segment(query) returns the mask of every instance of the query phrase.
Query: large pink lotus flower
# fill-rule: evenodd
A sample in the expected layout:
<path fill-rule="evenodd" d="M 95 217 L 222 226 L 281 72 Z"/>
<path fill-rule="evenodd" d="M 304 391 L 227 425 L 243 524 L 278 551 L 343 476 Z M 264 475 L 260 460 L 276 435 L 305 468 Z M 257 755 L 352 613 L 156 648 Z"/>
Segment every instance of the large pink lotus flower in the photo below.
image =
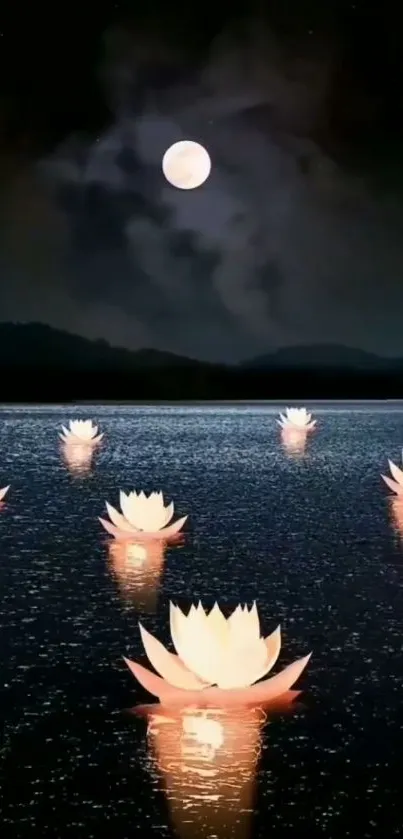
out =
<path fill-rule="evenodd" d="M 5 487 L 1 489 L 0 490 L 0 503 L 3 501 L 10 487 L 10 485 L 9 485 Z"/>
<path fill-rule="evenodd" d="M 317 421 L 312 419 L 312 413 L 307 412 L 306 408 L 286 408 L 285 415 L 280 412 L 280 419 L 276 420 L 282 429 L 291 429 L 301 431 L 308 431 L 313 430 Z"/>
<path fill-rule="evenodd" d="M 134 541 L 150 541 L 158 539 L 168 541 L 177 535 L 182 529 L 187 519 L 187 515 L 169 525 L 174 513 L 174 506 L 173 502 L 165 506 L 162 492 L 153 492 L 148 496 L 142 491 L 138 493 L 134 491 L 128 494 L 120 491 L 120 506 L 123 513 L 120 513 L 106 501 L 106 507 L 111 522 L 99 517 L 99 520 L 106 531 L 116 539 Z"/>
<path fill-rule="evenodd" d="M 144 688 L 159 699 L 162 704 L 188 705 L 194 703 L 200 706 L 257 705 L 265 704 L 289 691 L 301 674 L 310 659 L 310 654 L 290 665 L 274 677 L 259 682 L 272 668 L 276 662 L 281 648 L 280 626 L 266 638 L 261 637 L 259 618 L 255 602 L 250 610 L 245 606 L 239 605 L 227 619 L 217 604 L 207 613 L 200 602 L 196 608 L 193 604 L 186 616 L 179 607 L 170 603 L 170 626 L 171 636 L 177 655 L 172 654 L 139 623 L 142 640 L 148 659 L 159 675 L 154 674 L 134 661 L 124 659 L 131 672 Z"/>
<path fill-rule="evenodd" d="M 62 441 L 62 442 L 68 445 L 77 445 L 96 446 L 102 439 L 104 434 L 98 434 L 98 426 L 94 425 L 91 420 L 69 420 L 69 428 L 62 426 L 63 433 L 58 435 Z"/>
<path fill-rule="evenodd" d="M 399 496 L 403 496 L 403 470 L 397 466 L 390 460 L 388 460 L 389 467 L 392 477 L 391 478 L 382 474 L 381 476 L 386 484 L 395 494 Z"/>

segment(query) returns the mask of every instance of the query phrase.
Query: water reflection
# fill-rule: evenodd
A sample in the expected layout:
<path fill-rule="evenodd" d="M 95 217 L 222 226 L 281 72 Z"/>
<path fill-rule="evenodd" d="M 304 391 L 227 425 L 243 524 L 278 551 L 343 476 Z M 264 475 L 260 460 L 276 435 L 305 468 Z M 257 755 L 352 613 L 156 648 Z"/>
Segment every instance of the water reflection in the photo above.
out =
<path fill-rule="evenodd" d="M 161 578 L 167 546 L 164 542 L 157 541 L 144 544 L 115 541 L 108 543 L 109 560 L 111 571 L 116 580 L 123 599 L 135 605 L 139 610 L 154 611 L 156 608 Z"/>
<path fill-rule="evenodd" d="M 400 496 L 395 498 L 389 498 L 388 500 L 390 507 L 391 522 L 394 531 L 403 543 L 403 497 Z"/>
<path fill-rule="evenodd" d="M 68 470 L 74 474 L 87 475 L 91 473 L 93 464 L 94 452 L 94 447 L 86 444 L 77 444 L 73 445 L 67 444 L 62 444 L 61 449 L 62 457 Z"/>
<path fill-rule="evenodd" d="M 147 718 L 147 740 L 153 768 L 163 780 L 174 826 L 181 839 L 206 839 L 210 837 L 247 839 L 251 832 L 254 807 L 256 771 L 262 744 L 262 730 L 269 714 L 289 709 L 299 691 L 291 691 L 265 711 L 261 708 L 221 709 L 191 707 L 176 709 L 155 705 L 140 710 Z"/>
<path fill-rule="evenodd" d="M 288 428 L 281 429 L 281 443 L 286 453 L 293 456 L 301 456 L 304 454 L 306 447 L 308 435 L 307 431 L 303 429 Z"/>

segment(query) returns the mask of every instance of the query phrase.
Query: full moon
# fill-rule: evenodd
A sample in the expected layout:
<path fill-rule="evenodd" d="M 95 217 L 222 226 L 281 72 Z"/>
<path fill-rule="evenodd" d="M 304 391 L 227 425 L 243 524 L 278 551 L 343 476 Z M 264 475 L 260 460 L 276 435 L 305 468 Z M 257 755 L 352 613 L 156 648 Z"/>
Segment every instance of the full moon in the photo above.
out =
<path fill-rule="evenodd" d="M 196 142 L 187 140 L 177 142 L 168 148 L 163 157 L 162 164 L 162 169 L 165 177 L 170 184 L 176 188 L 185 190 L 192 189 L 199 187 L 207 180 L 211 170 L 211 162 L 210 157 L 206 149 L 200 144 Z"/>

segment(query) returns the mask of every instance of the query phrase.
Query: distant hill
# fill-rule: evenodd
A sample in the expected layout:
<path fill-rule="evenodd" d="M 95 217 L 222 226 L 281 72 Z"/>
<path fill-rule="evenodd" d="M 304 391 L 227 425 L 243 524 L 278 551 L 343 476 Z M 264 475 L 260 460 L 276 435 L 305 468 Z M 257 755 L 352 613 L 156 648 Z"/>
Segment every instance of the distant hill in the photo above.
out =
<path fill-rule="evenodd" d="M 126 371 L 141 367 L 203 367 L 207 365 L 203 362 L 153 349 L 142 349 L 138 351 L 132 351 L 121 348 L 113 347 L 103 339 L 93 341 L 47 325 L 34 323 L 0 323 L 0 366 L 15 367 L 36 367 L 77 369 L 81 370 L 110 369 Z"/>
<path fill-rule="evenodd" d="M 403 359 L 392 359 L 384 358 L 362 350 L 332 344 L 326 345 L 313 345 L 289 347 L 245 361 L 241 366 L 245 369 L 260 369 L 264 368 L 268 370 L 281 369 L 310 369 L 321 370 L 325 368 L 329 370 L 372 371 L 389 371 L 399 369 L 403 370 Z"/>
<path fill-rule="evenodd" d="M 119 400 L 141 401 L 242 400 L 268 399 L 278 401 L 324 399 L 403 398 L 403 359 L 389 360 L 358 350 L 332 345 L 289 348 L 236 365 L 212 364 L 153 349 L 145 349 L 135 352 L 111 346 L 104 340 L 93 341 L 38 323 L 18 324 L 0 322 L 0 402 L 51 402 Z"/>

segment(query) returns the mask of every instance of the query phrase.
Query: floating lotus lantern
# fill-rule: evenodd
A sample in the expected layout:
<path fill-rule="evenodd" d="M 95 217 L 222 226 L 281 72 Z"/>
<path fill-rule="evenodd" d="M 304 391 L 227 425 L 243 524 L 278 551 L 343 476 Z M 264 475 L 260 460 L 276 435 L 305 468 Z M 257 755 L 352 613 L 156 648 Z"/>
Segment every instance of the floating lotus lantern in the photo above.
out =
<path fill-rule="evenodd" d="M 110 521 L 100 518 L 99 520 L 106 531 L 116 539 L 138 542 L 143 541 L 163 540 L 169 541 L 179 534 L 187 519 L 187 515 L 170 524 L 174 514 L 174 503 L 165 505 L 162 492 L 153 492 L 148 496 L 142 491 L 138 493 L 134 491 L 127 494 L 121 491 L 120 500 L 121 514 L 106 501 L 106 506 Z"/>
<path fill-rule="evenodd" d="M 102 440 L 103 434 L 98 434 L 98 426 L 94 425 L 91 420 L 69 420 L 69 429 L 62 425 L 62 432 L 59 436 L 63 443 L 70 446 L 73 445 L 84 446 L 95 446 Z"/>
<path fill-rule="evenodd" d="M 403 497 L 403 470 L 390 460 L 388 460 L 389 467 L 392 478 L 389 477 L 382 474 L 382 478 L 388 487 L 397 495 Z"/>
<path fill-rule="evenodd" d="M 277 421 L 281 428 L 287 430 L 305 432 L 313 430 L 317 421 L 312 419 L 312 413 L 307 412 L 306 408 L 286 408 L 285 414 L 280 413 L 280 419 Z"/>
<path fill-rule="evenodd" d="M 10 487 L 10 485 L 9 485 L 1 489 L 0 490 L 0 503 L 3 502 L 4 499 Z"/>
<path fill-rule="evenodd" d="M 125 658 L 125 662 L 139 683 L 150 693 L 159 698 L 161 703 L 184 705 L 191 703 L 207 706 L 259 705 L 270 702 L 290 690 L 308 663 L 310 654 L 290 665 L 277 675 L 259 682 L 273 667 L 280 653 L 281 643 L 280 626 L 266 638 L 261 637 L 258 612 L 255 602 L 251 608 L 239 605 L 227 619 L 217 604 L 207 613 L 200 602 L 197 607 L 192 605 L 187 615 L 170 602 L 170 633 L 177 655 L 172 654 L 139 623 L 143 645 L 149 661 L 159 675 L 153 673 L 137 663 Z"/>

